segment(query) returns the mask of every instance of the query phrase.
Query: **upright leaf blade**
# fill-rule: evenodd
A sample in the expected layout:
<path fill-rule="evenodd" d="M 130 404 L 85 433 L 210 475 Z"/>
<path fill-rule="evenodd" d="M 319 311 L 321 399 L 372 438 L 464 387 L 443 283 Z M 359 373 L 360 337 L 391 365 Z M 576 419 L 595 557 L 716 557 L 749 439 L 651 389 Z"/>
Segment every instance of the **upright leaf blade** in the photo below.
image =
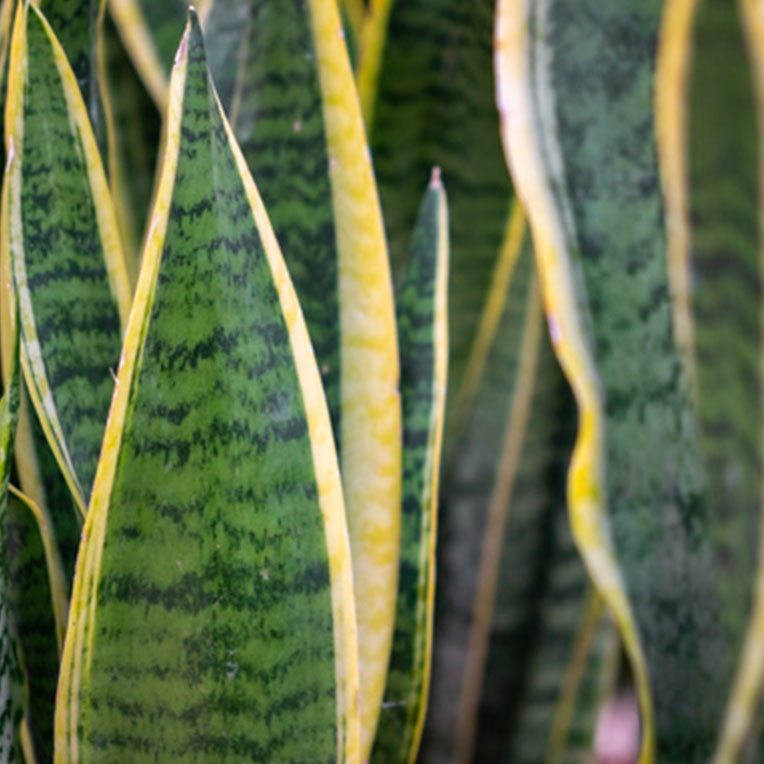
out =
<path fill-rule="evenodd" d="M 399 549 L 401 461 L 400 402 L 398 392 L 398 354 L 393 298 L 385 235 L 364 129 L 336 0 L 292 0 L 278 4 L 256 0 L 216 0 L 208 14 L 208 29 L 216 29 L 216 13 L 235 15 L 242 4 L 248 7 L 249 27 L 240 52 L 241 67 L 232 106 L 232 123 L 250 167 L 260 186 L 303 308 L 322 376 L 339 452 L 353 558 L 360 640 L 363 759 L 368 757 L 381 704 L 393 630 Z M 229 43 L 212 37 L 210 49 Z"/>
<path fill-rule="evenodd" d="M 14 697 L 14 686 L 17 682 L 17 660 L 12 641 L 11 622 L 11 586 L 8 550 L 5 538 L 8 504 L 8 491 L 20 396 L 19 343 L 19 329 L 18 312 L 11 316 L 13 341 L 10 356 L 10 366 L 6 369 L 7 381 L 0 403 L 0 528 L 3 532 L 3 542 L 0 546 L 0 763 L 9 764 L 17 761 L 15 730 L 20 710 L 18 697 Z"/>
<path fill-rule="evenodd" d="M 370 762 L 410 764 L 416 759 L 425 718 L 430 675 L 435 576 L 435 553 L 438 492 L 447 374 L 447 352 L 448 221 L 445 191 L 436 168 L 424 198 L 412 240 L 411 258 L 397 296 L 397 313 L 400 336 L 402 409 L 403 413 L 403 480 L 401 550 L 394 635 L 383 704 Z"/>
<path fill-rule="evenodd" d="M 462 380 L 499 254 L 514 194 L 503 160 L 491 72 L 494 0 L 399 0 L 372 4 L 376 9 L 366 25 L 384 24 L 384 14 L 390 12 L 385 42 L 380 54 L 378 85 L 363 97 L 373 115 L 369 123 L 369 136 L 394 272 L 401 272 L 406 260 L 409 234 L 415 222 L 422 187 L 433 165 L 440 166 L 449 194 L 451 237 L 451 273 L 449 301 L 450 353 L 448 418 L 460 392 Z"/>
<path fill-rule="evenodd" d="M 83 513 L 94 474 L 113 383 L 111 376 L 119 358 L 121 330 L 129 311 L 130 289 L 108 188 L 93 134 L 77 83 L 63 51 L 47 22 L 33 5 L 25 5 L 17 15 L 11 57 L 6 134 L 9 157 L 6 175 L 4 246 L 9 253 L 20 308 L 22 360 L 26 384 L 46 436 L 74 498 Z"/>
<path fill-rule="evenodd" d="M 162 167 L 142 267 L 79 560 L 58 696 L 56 723 L 57 764 L 123 760 L 127 748 L 132 762 L 184 762 L 307 761 L 359 762 L 358 681 L 353 586 L 340 480 L 323 392 L 300 310 L 264 208 L 209 81 L 198 20 L 193 12 L 172 73 Z"/>

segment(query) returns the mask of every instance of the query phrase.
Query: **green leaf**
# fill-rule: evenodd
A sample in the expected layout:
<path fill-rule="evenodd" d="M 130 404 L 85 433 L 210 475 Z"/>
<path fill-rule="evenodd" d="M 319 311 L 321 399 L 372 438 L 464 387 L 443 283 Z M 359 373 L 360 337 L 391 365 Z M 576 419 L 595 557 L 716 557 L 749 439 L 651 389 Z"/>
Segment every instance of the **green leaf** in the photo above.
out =
<path fill-rule="evenodd" d="M 7 544 L 3 542 L 0 546 L 0 762 L 9 764 L 17 761 L 16 727 L 21 710 L 16 688 L 18 681 L 18 663 L 11 632 L 11 582 Z M 5 389 L 0 402 L 0 528 L 5 529 L 7 520 L 9 480 L 13 462 L 12 458 L 20 399 L 19 346 L 19 321 L 17 312 L 11 316 L 12 328 L 12 349 L 10 355 L 10 365 L 5 368 Z"/>
<path fill-rule="evenodd" d="M 339 472 L 319 376 L 300 309 L 264 207 L 210 84 L 198 20 L 193 11 L 173 69 L 161 168 L 141 270 L 76 573 L 56 709 L 56 747 L 60 764 L 132 760 L 136 762 L 251 762 L 359 761 L 358 672 L 352 575 Z"/>
<path fill-rule="evenodd" d="M 8 160 L 5 179 L 3 245 L 9 256 L 20 308 L 22 365 L 27 386 L 38 417 L 61 470 L 82 515 L 89 496 L 113 385 L 112 375 L 119 360 L 121 329 L 130 309 L 130 289 L 106 179 L 81 95 L 64 53 L 48 24 L 33 5 L 26 4 L 16 19 L 12 49 L 6 132 Z"/>
<path fill-rule="evenodd" d="M 653 77 L 654 55 L 661 18 L 660 1 L 607 4 L 586 0 L 574 7 L 556 0 L 540 6 L 504 0 L 499 5 L 497 36 L 498 100 L 511 170 L 531 222 L 555 350 L 577 398 L 581 423 L 567 484 L 573 532 L 593 579 L 618 623 L 639 691 L 643 733 L 641 762 L 653 762 L 655 737 L 661 762 L 683 762 L 709 759 L 720 719 L 730 676 L 716 578 L 719 573 L 710 545 L 711 515 L 703 487 L 691 394 L 675 332 L 654 132 Z"/>
<path fill-rule="evenodd" d="M 10 600 L 13 625 L 20 649 L 27 694 L 25 722 L 29 731 L 37 762 L 51 762 L 53 758 L 53 726 L 56 685 L 59 667 L 59 650 L 62 646 L 68 605 L 68 586 L 56 547 L 53 532 L 39 509 L 35 504 L 11 487 L 13 492 L 8 508 L 7 529 L 10 558 Z"/>
<path fill-rule="evenodd" d="M 751 723 L 764 672 L 764 660 L 758 656 L 764 625 L 764 603 L 758 582 L 764 574 L 761 558 L 762 421 L 761 241 L 760 237 L 761 181 L 759 166 L 760 130 L 756 130 L 762 96 L 753 89 L 759 78 L 750 65 L 761 66 L 754 30 L 760 10 L 743 14 L 750 47 L 748 54 L 738 9 L 747 5 L 704 0 L 689 15 L 686 47 L 682 52 L 689 66 L 689 87 L 682 94 L 686 122 L 684 135 L 685 173 L 681 180 L 688 186 L 688 198 L 684 212 L 687 232 L 685 266 L 693 288 L 690 299 L 699 437 L 707 498 L 712 509 L 710 539 L 713 546 L 716 584 L 720 591 L 722 624 L 727 640 L 721 660 L 729 672 L 738 671 L 729 696 L 715 762 L 736 761 Z"/>
<path fill-rule="evenodd" d="M 139 263 L 140 249 L 150 207 L 160 140 L 161 124 L 160 116 L 150 96 L 136 73 L 109 14 L 105 14 L 100 33 L 99 63 L 102 80 L 104 119 L 106 128 L 108 176 L 132 284 L 136 282 Z"/>
<path fill-rule="evenodd" d="M 416 759 L 425 718 L 429 688 L 435 579 L 435 551 L 438 491 L 447 375 L 447 352 L 448 223 L 446 196 L 436 167 L 424 197 L 411 245 L 411 256 L 403 282 L 397 293 L 397 315 L 400 337 L 402 410 L 403 414 L 403 476 L 401 548 L 394 636 L 383 703 L 371 758 L 372 764 L 408 764 Z"/>
<path fill-rule="evenodd" d="M 321 373 L 339 453 L 348 517 L 358 609 L 361 670 L 362 759 L 368 758 L 381 704 L 392 636 L 398 570 L 401 478 L 400 453 L 401 444 L 397 341 L 392 288 L 383 224 L 358 101 L 335 0 L 303 0 L 280 3 L 245 0 L 216 0 L 209 13 L 208 26 L 213 31 L 217 13 L 236 15 L 241 2 L 248 7 L 249 29 L 238 55 L 241 65 L 231 109 L 231 122 L 251 170 L 258 181 L 302 306 Z M 229 36 L 208 41 L 212 51 L 232 42 Z M 214 60 L 225 60 L 218 49 Z"/>
<path fill-rule="evenodd" d="M 375 97 L 367 95 L 368 109 L 373 111 L 369 133 L 394 272 L 399 272 L 405 265 L 409 235 L 417 214 L 420 192 L 433 165 L 440 166 L 449 194 L 451 241 L 451 273 L 449 300 L 450 351 L 448 420 L 462 385 L 463 376 L 501 248 L 513 193 L 502 155 L 492 73 L 493 0 L 405 0 L 379 3 L 379 17 L 388 6 L 389 22 Z"/>
<path fill-rule="evenodd" d="M 52 29 L 64 50 L 71 66 L 88 112 L 94 132 L 100 139 L 103 135 L 97 67 L 96 44 L 96 35 L 99 16 L 105 6 L 106 0 L 37 0 L 36 5 L 51 25 Z"/>
<path fill-rule="evenodd" d="M 152 0 L 108 0 L 110 11 L 119 30 L 120 35 L 137 71 L 160 111 L 164 114 L 167 104 L 167 82 L 189 4 L 186 0 L 163 0 L 159 2 Z M 201 0 L 200 7 L 208 4 Z"/>

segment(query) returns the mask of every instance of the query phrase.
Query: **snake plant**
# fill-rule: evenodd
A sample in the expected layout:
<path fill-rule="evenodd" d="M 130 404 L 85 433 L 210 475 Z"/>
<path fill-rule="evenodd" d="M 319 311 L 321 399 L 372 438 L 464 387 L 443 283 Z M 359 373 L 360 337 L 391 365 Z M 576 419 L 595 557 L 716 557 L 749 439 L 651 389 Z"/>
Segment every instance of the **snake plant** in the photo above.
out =
<path fill-rule="evenodd" d="M 4 162 L 0 230 L 0 764 L 335 762 L 354 764 L 606 763 L 602 740 L 619 737 L 617 708 L 637 718 L 620 759 L 639 764 L 747 763 L 760 759 L 764 634 L 762 483 L 761 135 L 764 70 L 764 13 L 751 0 L 204 0 L 1 0 L 0 65 Z"/>

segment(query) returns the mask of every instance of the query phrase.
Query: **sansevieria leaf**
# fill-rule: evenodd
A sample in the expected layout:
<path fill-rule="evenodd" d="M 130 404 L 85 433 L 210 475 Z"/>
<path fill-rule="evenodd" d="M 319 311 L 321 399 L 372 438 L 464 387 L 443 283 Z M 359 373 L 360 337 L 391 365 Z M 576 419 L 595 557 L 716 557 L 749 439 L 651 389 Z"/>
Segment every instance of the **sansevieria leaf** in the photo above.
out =
<path fill-rule="evenodd" d="M 19 341 L 18 314 L 10 316 L 12 327 L 12 345 L 10 354 L 10 364 L 5 371 L 5 389 L 0 402 L 0 528 L 3 532 L 3 542 L 0 546 L 0 763 L 9 764 L 18 761 L 15 732 L 20 700 L 16 686 L 18 682 L 18 667 L 12 639 L 11 616 L 11 588 L 8 547 L 4 540 L 7 521 L 9 479 L 13 462 L 12 458 L 20 396 Z"/>
<path fill-rule="evenodd" d="M 361 50 L 358 75 L 394 271 L 398 274 L 406 263 L 408 239 L 416 218 L 421 192 L 433 164 L 441 167 L 449 197 L 451 273 L 449 292 L 449 381 L 448 418 L 460 394 L 464 374 L 510 216 L 513 192 L 502 154 L 492 72 L 493 0 L 382 0 L 370 5 L 364 40 L 371 48 Z M 450 450 L 450 438 L 447 434 L 446 451 Z"/>
<path fill-rule="evenodd" d="M 26 695 L 24 724 L 29 735 L 29 744 L 35 752 L 37 764 L 53 761 L 53 727 L 56 684 L 67 613 L 69 588 L 56 547 L 56 540 L 40 509 L 11 486 L 6 529 L 10 561 L 10 595 L 12 622 L 20 652 Z"/>
<path fill-rule="evenodd" d="M 426 712 L 431 660 L 435 573 L 435 548 L 439 478 L 445 408 L 447 365 L 448 224 L 446 196 L 436 167 L 422 203 L 411 246 L 411 255 L 402 284 L 398 288 L 396 305 L 400 343 L 403 426 L 403 484 L 400 564 L 394 635 L 385 693 L 371 760 L 380 764 L 413 764 L 418 751 Z"/>
<path fill-rule="evenodd" d="M 224 59 L 219 48 L 240 40 L 236 58 L 241 62 L 231 106 L 231 123 L 266 204 L 303 309 L 321 373 L 339 452 L 353 558 L 361 668 L 362 758 L 368 757 L 380 708 L 392 636 L 398 569 L 401 475 L 401 446 L 398 354 L 392 287 L 383 223 L 364 129 L 336 0 L 291 0 L 277 3 L 258 0 L 215 0 L 208 13 L 209 46 L 217 62 Z M 223 34 L 219 17 L 240 18 L 242 4 L 246 7 L 247 33 L 243 38 Z M 417 188 L 417 196 L 426 184 L 426 175 Z"/>
<path fill-rule="evenodd" d="M 174 64 L 165 123 L 164 153 L 141 270 L 78 563 L 56 708 L 56 764 L 179 762 L 359 762 L 358 667 L 352 574 L 340 479 L 326 405 L 304 321 L 264 207 L 217 100 L 208 75 L 199 21 L 193 11 Z"/>
<path fill-rule="evenodd" d="M 120 351 L 122 327 L 127 319 L 131 296 L 113 208 L 96 143 L 75 77 L 50 27 L 34 5 L 25 4 L 17 14 L 12 45 L 6 128 L 8 159 L 5 180 L 3 246 L 9 257 L 20 310 L 21 358 L 27 388 L 48 441 L 76 503 L 83 512 L 89 496 Z"/>
<path fill-rule="evenodd" d="M 713 558 L 710 534 L 712 519 L 704 490 L 692 396 L 674 326 L 656 148 L 652 78 L 662 7 L 658 1 L 608 4 L 583 0 L 574 6 L 564 0 L 500 0 L 497 39 L 498 100 L 510 169 L 531 222 L 549 326 L 556 353 L 575 394 L 579 410 L 579 431 L 568 477 L 568 499 L 574 536 L 593 580 L 617 622 L 638 688 L 642 714 L 641 762 L 653 761 L 656 749 L 661 762 L 703 761 L 710 757 L 726 699 L 718 690 L 731 682 L 717 576 L 723 570 Z"/>

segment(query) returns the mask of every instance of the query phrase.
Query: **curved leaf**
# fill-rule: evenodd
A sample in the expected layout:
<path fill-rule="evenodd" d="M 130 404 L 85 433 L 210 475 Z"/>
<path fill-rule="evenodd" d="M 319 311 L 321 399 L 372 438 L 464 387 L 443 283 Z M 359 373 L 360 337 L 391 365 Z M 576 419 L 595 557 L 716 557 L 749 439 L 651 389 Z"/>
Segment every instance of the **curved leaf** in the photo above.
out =
<path fill-rule="evenodd" d="M 34 6 L 26 4 L 16 19 L 12 49 L 6 132 L 9 159 L 6 170 L 7 192 L 4 196 L 4 246 L 10 254 L 14 283 L 20 305 L 22 362 L 25 381 L 45 434 L 75 500 L 83 513 L 95 469 L 113 384 L 112 375 L 119 357 L 121 329 L 130 308 L 130 289 L 105 176 L 81 95 L 64 53 L 49 26 Z"/>
<path fill-rule="evenodd" d="M 563 1 L 503 0 L 499 7 L 498 43 L 499 101 L 509 162 L 531 221 L 555 350 L 576 394 L 580 415 L 579 435 L 569 476 L 569 500 L 574 534 L 592 576 L 617 621 L 638 687 L 643 720 L 642 762 L 653 761 L 653 696 L 659 760 L 683 762 L 708 759 L 725 701 L 718 690 L 730 681 L 726 635 L 721 626 L 721 606 L 710 539 L 712 520 L 703 486 L 692 399 L 674 334 L 654 136 L 652 73 L 661 8 L 659 2 L 629 2 L 611 5 L 585 1 L 575 9 Z"/>
<path fill-rule="evenodd" d="M 430 676 L 435 576 L 435 554 L 438 492 L 447 376 L 447 352 L 448 222 L 446 196 L 436 167 L 424 198 L 412 239 L 411 256 L 403 282 L 398 291 L 396 308 L 400 335 L 402 409 L 403 413 L 403 480 L 401 550 L 394 635 L 383 703 L 371 758 L 372 764 L 413 764 L 417 755 L 426 713 Z"/>
<path fill-rule="evenodd" d="M 181 762 L 310 761 L 359 762 L 358 673 L 352 576 L 339 473 L 319 376 L 297 300 L 262 203 L 209 81 L 197 16 L 192 12 L 171 80 L 162 165 L 141 272 L 79 558 L 56 708 L 56 764 L 112 761 Z"/>

